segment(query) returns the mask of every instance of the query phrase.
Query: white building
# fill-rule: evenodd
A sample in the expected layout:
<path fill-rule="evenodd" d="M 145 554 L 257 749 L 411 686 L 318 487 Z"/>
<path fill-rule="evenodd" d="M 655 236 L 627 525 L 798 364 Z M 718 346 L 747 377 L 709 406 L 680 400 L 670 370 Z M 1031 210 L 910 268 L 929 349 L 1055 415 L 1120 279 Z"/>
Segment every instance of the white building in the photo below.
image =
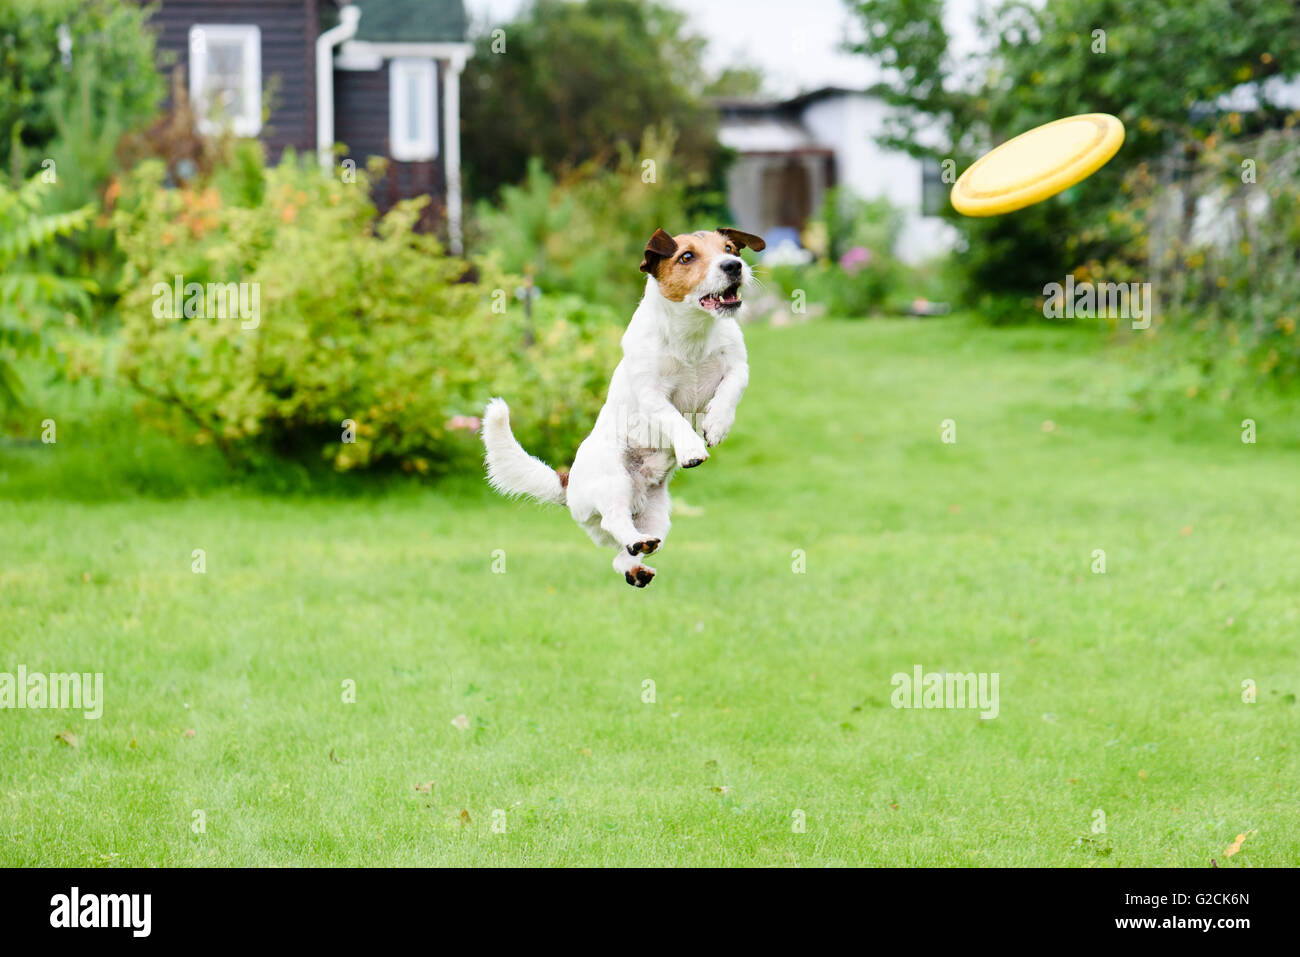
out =
<path fill-rule="evenodd" d="M 728 198 L 738 228 L 764 236 L 800 230 L 820 209 L 825 192 L 831 186 L 844 186 L 864 198 L 886 197 L 903 212 L 903 227 L 894 253 L 906 262 L 916 262 L 947 252 L 956 240 L 956 231 L 936 214 L 948 200 L 949 185 L 941 182 L 939 165 L 879 146 L 876 142 L 891 108 L 878 98 L 859 91 L 828 87 L 782 101 L 719 100 L 721 143 L 741 154 L 728 174 Z"/>

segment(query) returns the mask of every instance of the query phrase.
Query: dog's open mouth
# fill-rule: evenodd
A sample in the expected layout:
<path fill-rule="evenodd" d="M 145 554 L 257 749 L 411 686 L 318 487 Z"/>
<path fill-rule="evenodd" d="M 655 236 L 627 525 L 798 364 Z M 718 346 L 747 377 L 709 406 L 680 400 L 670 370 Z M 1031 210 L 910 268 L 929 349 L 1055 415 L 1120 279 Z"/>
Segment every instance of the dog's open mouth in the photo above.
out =
<path fill-rule="evenodd" d="M 722 292 L 705 296 L 700 299 L 700 305 L 707 310 L 727 311 L 738 308 L 741 304 L 740 291 L 740 283 L 735 283 Z"/>

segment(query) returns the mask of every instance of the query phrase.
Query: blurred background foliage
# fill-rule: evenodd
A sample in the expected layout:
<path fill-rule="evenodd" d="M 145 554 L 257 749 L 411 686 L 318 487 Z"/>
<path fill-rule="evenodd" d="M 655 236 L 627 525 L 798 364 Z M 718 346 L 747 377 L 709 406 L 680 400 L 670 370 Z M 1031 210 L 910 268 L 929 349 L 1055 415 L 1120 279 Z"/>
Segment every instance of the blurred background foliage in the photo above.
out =
<path fill-rule="evenodd" d="M 654 228 L 706 228 L 729 223 L 724 178 L 732 155 L 719 144 L 713 96 L 761 96 L 765 73 L 751 64 L 713 62 L 682 10 L 654 0 L 539 0 L 479 35 L 462 83 L 469 256 L 457 258 L 415 227 L 413 203 L 380 217 L 366 195 L 290 155 L 269 166 L 257 144 L 199 136 L 182 84 L 159 113 L 165 82 L 143 6 L 126 0 L 0 0 L 1 229 L 8 233 L 0 292 L 0 414 L 9 433 L 30 435 L 32 416 L 21 408 L 24 380 L 90 379 L 107 392 L 139 395 L 145 420 L 220 450 L 241 468 L 312 462 L 333 472 L 372 469 L 431 474 L 476 465 L 475 416 L 491 393 L 509 394 L 524 445 L 555 462 L 568 462 L 600 401 L 630 309 L 643 290 L 640 251 Z M 1293 389 L 1300 371 L 1293 290 L 1300 246 L 1300 150 L 1295 115 L 1261 82 L 1292 77 L 1300 70 L 1300 6 L 1290 1 L 1008 0 L 984 7 L 977 51 L 959 55 L 944 28 L 942 0 L 845 0 L 861 29 L 851 48 L 883 69 L 876 93 L 897 109 L 885 143 L 963 169 L 988 148 L 1032 126 L 1080 111 L 1115 112 L 1129 131 L 1123 151 L 1099 173 L 1058 197 L 1015 214 L 981 221 L 944 212 L 962 239 L 948 259 L 914 268 L 894 257 L 900 218 L 888 200 L 833 190 L 803 228 L 797 257 L 771 249 L 758 263 L 757 311 L 797 321 L 970 310 L 992 325 L 1041 321 L 1045 279 L 1153 282 L 1159 304 L 1154 327 L 1139 336 L 1114 316 L 1097 323 L 1144 360 L 1134 392 L 1152 399 L 1169 392 L 1221 399 L 1255 388 Z M 188 282 L 259 282 L 262 310 L 294 318 L 247 335 L 235 323 L 154 315 L 153 287 L 179 273 Z M 345 418 L 359 419 L 356 443 L 339 441 Z M 1251 88 L 1248 108 L 1218 99 Z M 53 38 L 64 32 L 72 47 L 66 62 Z"/>
<path fill-rule="evenodd" d="M 560 175 L 588 164 L 612 166 L 629 161 L 628 152 L 662 146 L 671 147 L 682 205 L 676 210 L 690 219 L 716 218 L 725 212 L 724 173 L 728 154 L 716 139 L 717 118 L 705 95 L 724 89 L 756 89 L 760 81 L 754 72 L 733 68 L 717 76 L 705 66 L 706 39 L 689 31 L 685 12 L 663 3 L 643 0 L 538 0 L 479 38 L 462 83 L 464 152 L 468 186 L 475 195 L 493 198 L 502 187 L 525 180 L 533 160 L 548 174 Z M 670 157 L 646 151 L 632 156 L 666 165 Z M 648 128 L 665 132 L 653 140 L 645 139 Z"/>
<path fill-rule="evenodd" d="M 193 430 L 198 442 L 215 444 L 231 461 L 255 465 L 270 455 L 308 461 L 322 452 L 338 471 L 392 465 L 424 475 L 479 458 L 474 417 L 489 394 L 517 391 L 518 369 L 531 368 L 538 382 L 566 381 L 571 389 L 557 402 L 556 389 L 535 389 L 517 395 L 523 434 L 544 454 L 567 458 L 598 408 L 593 370 L 609 367 L 617 332 L 610 323 L 570 323 L 563 316 L 535 315 L 528 335 L 521 327 L 523 311 L 504 309 L 504 290 L 518 283 L 481 262 L 477 282 L 467 281 L 471 263 L 446 254 L 435 236 L 415 230 L 426 198 L 404 201 L 380 217 L 370 199 L 370 178 L 383 172 L 378 160 L 352 184 L 321 175 L 313 157 L 301 161 L 289 152 L 273 168 L 263 165 L 261 144 L 244 140 L 235 147 L 242 157 L 220 166 L 218 174 L 178 189 L 162 189 L 164 167 L 157 159 L 139 164 L 126 179 L 114 217 L 117 241 L 128 261 L 120 312 L 122 349 L 116 368 L 134 388 L 168 411 L 167 424 Z M 257 308 L 219 319 L 209 304 L 198 319 L 178 309 L 171 276 L 190 284 L 245 284 L 258 290 Z M 107 367 L 94 359 L 80 366 L 88 371 Z"/>
<path fill-rule="evenodd" d="M 1277 83 L 1300 72 L 1300 5 L 1290 0 L 1182 0 L 1045 0 L 1041 4 L 1011 0 L 984 7 L 978 27 L 981 49 L 957 52 L 943 24 L 943 0 L 847 0 L 863 30 L 852 48 L 880 63 L 885 75 L 874 91 L 898 109 L 885 141 L 914 155 L 954 160 L 958 173 L 991 147 L 1043 122 L 1086 111 L 1119 115 L 1127 129 L 1122 151 L 1096 175 L 1050 200 L 1008 216 L 973 219 L 944 211 L 963 239 L 954 260 L 959 296 L 992 323 L 1021 322 L 1041 316 L 1042 278 L 1074 274 L 1081 281 L 1151 281 L 1158 299 L 1158 327 L 1142 344 L 1174 371 L 1169 378 L 1195 393 L 1188 371 L 1238 383 L 1245 379 L 1295 380 L 1294 300 L 1287 293 L 1296 269 L 1297 195 L 1300 185 L 1293 156 L 1298 148 L 1294 86 Z M 1227 229 L 1202 228 L 1223 213 Z M 1254 164 L 1253 179 L 1242 176 L 1246 159 Z"/>

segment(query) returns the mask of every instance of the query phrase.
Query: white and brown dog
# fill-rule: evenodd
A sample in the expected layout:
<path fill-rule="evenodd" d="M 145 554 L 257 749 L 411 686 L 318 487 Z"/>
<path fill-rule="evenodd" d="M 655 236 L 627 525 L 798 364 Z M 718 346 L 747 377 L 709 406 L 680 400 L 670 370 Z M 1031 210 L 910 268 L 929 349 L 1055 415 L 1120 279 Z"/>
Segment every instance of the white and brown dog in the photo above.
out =
<path fill-rule="evenodd" d="M 499 397 L 489 401 L 482 421 L 488 480 L 500 492 L 568 506 L 573 517 L 598 545 L 617 548 L 613 566 L 629 584 L 644 588 L 656 574 L 640 558 L 661 548 L 670 528 L 668 483 L 677 468 L 696 468 L 708 459 L 707 447 L 717 446 L 728 435 L 748 379 L 747 355 L 737 319 L 742 306 L 741 289 L 753 278 L 750 268 L 738 255 L 742 248 L 765 249 L 761 238 L 728 228 L 670 236 L 659 228 L 647 243 L 640 269 L 648 275 L 645 293 L 622 339 L 623 357 L 613 373 L 607 399 L 589 436 L 582 442 L 567 476 L 528 454 L 511 434 L 507 404 Z"/>

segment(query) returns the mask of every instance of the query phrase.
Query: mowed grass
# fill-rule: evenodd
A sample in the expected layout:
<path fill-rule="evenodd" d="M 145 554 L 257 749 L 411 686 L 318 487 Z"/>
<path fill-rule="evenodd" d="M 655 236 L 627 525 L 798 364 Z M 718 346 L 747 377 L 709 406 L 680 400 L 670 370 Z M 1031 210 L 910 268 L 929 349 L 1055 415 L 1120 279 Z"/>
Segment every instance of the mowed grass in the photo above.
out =
<path fill-rule="evenodd" d="M 1270 443 L 1282 424 L 1259 412 L 1259 443 L 1242 444 L 1237 411 L 1134 413 L 1122 389 L 1133 370 L 1085 332 L 991 330 L 955 321 L 818 324 L 748 330 L 753 378 L 732 435 L 704 466 L 675 480 L 679 512 L 649 589 L 630 589 L 563 511 L 494 498 L 475 477 L 354 495 L 278 496 L 222 486 L 219 468 L 119 421 L 60 419 L 59 444 L 0 452 L 0 670 L 104 672 L 106 704 L 98 722 L 69 711 L 0 711 L 0 863 L 15 865 L 810 865 L 1282 866 L 1300 863 L 1300 661 L 1299 450 Z M 999 713 L 892 708 L 892 675 L 924 670 L 999 674 Z M 153 498 L 129 490 L 143 468 L 176 495 Z M 206 574 L 191 572 L 193 549 L 206 550 Z M 956 443 L 941 442 L 942 420 L 955 420 Z M 1106 573 L 1093 573 L 1095 549 L 1105 550 Z"/>

